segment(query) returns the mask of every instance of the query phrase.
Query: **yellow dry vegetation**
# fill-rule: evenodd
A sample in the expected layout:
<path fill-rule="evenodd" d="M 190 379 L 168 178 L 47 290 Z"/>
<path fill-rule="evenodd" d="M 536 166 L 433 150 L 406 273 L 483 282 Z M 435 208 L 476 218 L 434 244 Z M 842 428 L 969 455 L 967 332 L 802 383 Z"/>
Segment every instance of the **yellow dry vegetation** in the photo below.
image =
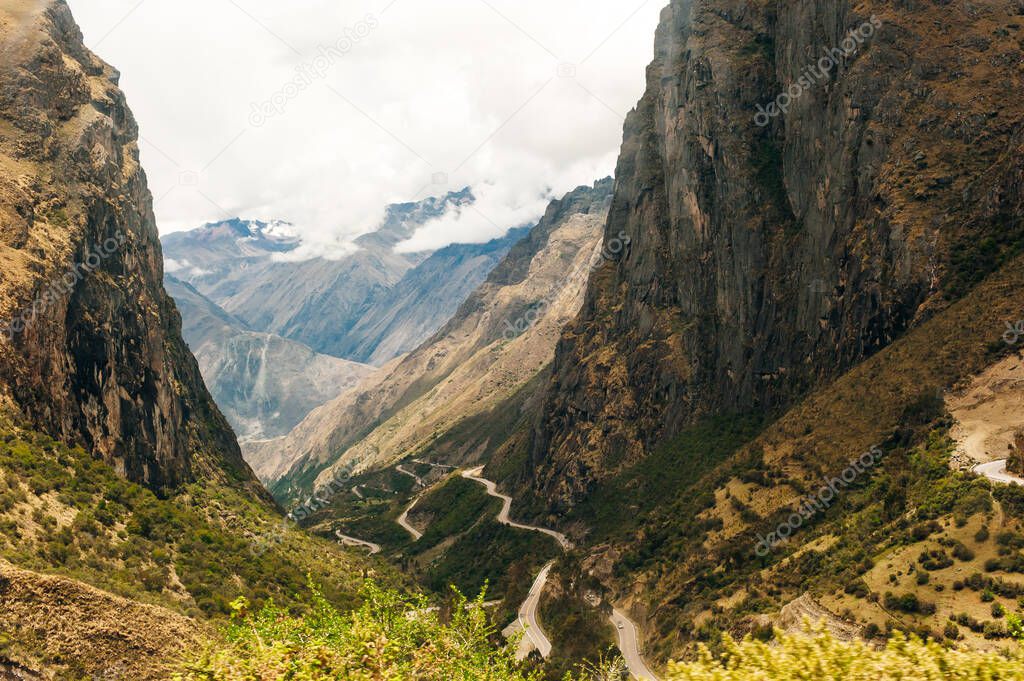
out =
<path fill-rule="evenodd" d="M 843 642 L 820 628 L 803 634 L 778 634 L 775 641 L 768 643 L 747 639 L 739 642 L 727 636 L 724 641 L 724 653 L 718 658 L 702 645 L 697 662 L 670 664 L 666 681 L 676 681 L 832 681 L 959 681 L 1024 679 L 1024 660 L 1018 652 L 1006 655 L 951 649 L 934 642 L 924 643 L 918 639 L 896 634 L 882 650 L 858 640 Z"/>

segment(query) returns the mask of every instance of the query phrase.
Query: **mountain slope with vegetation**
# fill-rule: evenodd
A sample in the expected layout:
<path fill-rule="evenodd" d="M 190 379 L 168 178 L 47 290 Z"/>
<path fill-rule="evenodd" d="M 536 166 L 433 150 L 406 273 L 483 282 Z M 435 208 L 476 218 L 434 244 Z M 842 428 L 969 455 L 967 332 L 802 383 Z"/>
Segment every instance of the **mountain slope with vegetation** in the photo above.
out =
<path fill-rule="evenodd" d="M 1021 100 L 1024 4 L 995 0 L 958 4 L 672 0 L 662 16 L 644 98 L 628 117 L 617 176 L 567 194 L 520 240 L 428 255 L 393 251 L 424 221 L 472 198 L 466 193 L 396 207 L 348 260 L 285 262 L 300 244 L 284 224 L 228 221 L 169 240 L 196 250 L 170 258 L 202 330 L 218 338 L 270 332 L 333 353 L 359 324 L 361 339 L 346 350 L 377 361 L 426 330 L 421 282 L 457 270 L 444 304 L 486 268 L 490 274 L 432 337 L 311 414 L 284 438 L 247 444 L 247 454 L 281 503 L 304 502 L 288 519 L 256 480 L 181 337 L 181 317 L 166 291 L 151 198 L 138 162 L 137 131 L 113 69 L 87 51 L 64 0 L 2 0 L 0 9 L 0 276 L 0 414 L 0 676 L 17 678 L 260 679 L 300 678 L 551 679 L 625 630 L 605 624 L 612 606 L 640 625 L 642 656 L 669 679 L 1024 679 L 1019 642 L 1024 636 L 1024 488 L 973 468 L 1006 457 L 1020 471 L 1024 354 L 1006 329 L 1019 319 L 1024 281 L 1024 104 Z M 515 662 L 516 640 L 501 642 L 498 628 L 514 619 L 540 566 L 556 555 L 544 592 L 532 594 L 558 649 L 545 661 Z M 571 534 L 573 547 L 497 521 L 498 501 L 451 467 L 473 463 L 514 496 L 513 516 Z M 339 532 L 380 543 L 373 558 L 338 548 Z M 853 46 L 812 83 L 807 66 L 848 41 Z M 467 603 L 450 585 L 474 595 L 487 579 L 503 601 Z M 614 661 L 576 675 L 594 681 L 622 675 Z M 416 577 L 436 599 L 393 591 Z M 385 300 L 402 314 L 365 314 L 370 300 Z M 783 91 L 790 97 L 785 111 L 756 115 Z M 262 276 L 246 288 L 243 263 Z"/>
<path fill-rule="evenodd" d="M 162 262 L 149 191 L 138 162 L 137 127 L 116 84 L 118 73 L 83 48 L 80 34 L 64 2 L 9 1 L 2 6 L 3 67 L 0 71 L 0 213 L 3 217 L 0 233 L 0 319 L 5 320 L 0 340 L 0 402 L 4 411 L 22 416 L 39 430 L 85 445 L 128 477 L 156 489 L 202 479 L 215 479 L 258 488 L 230 430 L 204 386 L 197 365 L 181 338 L 179 314 L 162 287 Z"/>
<path fill-rule="evenodd" d="M 936 314 L 1024 248 L 1019 151 L 1024 136 L 1019 59 L 1024 29 L 1016 2 L 991 1 L 956 7 L 922 4 L 897 10 L 887 3 L 752 2 L 739 11 L 723 1 L 675 1 L 664 10 L 644 96 L 627 122 L 606 240 L 624 231 L 633 241 L 606 276 L 592 278 L 581 316 L 562 336 L 540 425 L 531 446 L 532 487 L 556 510 L 573 506 L 592 484 L 635 462 L 697 420 L 715 414 L 784 409 L 812 389 L 829 382 Z M 801 92 L 784 114 L 755 120 L 758 110 L 794 84 Z M 806 70 L 835 47 L 838 63 L 809 87 L 797 83 Z"/>

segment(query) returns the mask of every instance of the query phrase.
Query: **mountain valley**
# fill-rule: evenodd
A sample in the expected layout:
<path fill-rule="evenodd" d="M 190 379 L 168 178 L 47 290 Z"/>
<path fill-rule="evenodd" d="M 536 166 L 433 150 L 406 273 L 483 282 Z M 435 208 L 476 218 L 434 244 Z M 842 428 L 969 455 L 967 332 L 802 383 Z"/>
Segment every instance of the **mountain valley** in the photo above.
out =
<path fill-rule="evenodd" d="M 409 239 L 482 201 L 472 188 L 387 207 L 379 227 L 326 248 L 286 220 L 231 219 L 161 235 L 139 149 L 140 132 L 114 69 L 88 50 L 66 0 L 0 0 L 0 679 L 264 680 L 391 679 L 530 681 L 889 679 L 1024 679 L 1024 103 L 1024 4 L 1016 0 L 952 3 L 665 0 L 641 99 L 626 116 L 615 174 L 551 197 L 542 215 L 493 239 L 406 253 Z"/>

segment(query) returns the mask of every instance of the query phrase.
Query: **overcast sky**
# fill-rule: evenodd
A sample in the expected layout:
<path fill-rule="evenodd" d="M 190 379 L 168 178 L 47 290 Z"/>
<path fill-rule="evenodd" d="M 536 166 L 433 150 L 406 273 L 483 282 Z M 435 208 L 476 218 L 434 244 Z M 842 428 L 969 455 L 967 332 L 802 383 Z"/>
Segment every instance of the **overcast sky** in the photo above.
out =
<path fill-rule="evenodd" d="M 234 216 L 292 221 L 306 238 L 326 248 L 374 228 L 388 203 L 411 201 L 472 185 L 479 199 L 476 207 L 426 226 L 404 249 L 434 248 L 455 241 L 483 241 L 538 217 L 551 197 L 612 173 L 621 139 L 623 118 L 641 96 L 662 0 L 141 0 L 69 0 L 89 46 L 123 73 L 121 83 L 141 128 L 140 147 L 162 233 L 197 227 L 203 223 Z"/>

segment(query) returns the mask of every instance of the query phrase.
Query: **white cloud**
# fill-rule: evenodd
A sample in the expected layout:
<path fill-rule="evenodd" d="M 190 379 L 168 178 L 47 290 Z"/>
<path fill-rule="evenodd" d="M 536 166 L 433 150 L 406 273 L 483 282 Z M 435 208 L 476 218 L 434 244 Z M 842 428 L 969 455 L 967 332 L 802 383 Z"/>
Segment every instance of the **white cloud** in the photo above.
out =
<path fill-rule="evenodd" d="M 210 271 L 196 266 L 192 266 L 190 262 L 186 259 L 180 261 L 170 258 L 165 258 L 164 263 L 164 269 L 167 274 L 178 274 L 185 272 L 192 276 L 203 276 L 211 273 Z"/>
<path fill-rule="evenodd" d="M 122 83 L 142 130 L 141 152 L 153 192 L 161 231 L 166 233 L 237 215 L 257 219 L 281 218 L 296 224 L 305 241 L 333 247 L 375 227 L 388 203 L 414 200 L 470 185 L 479 198 L 477 207 L 432 223 L 403 247 L 439 246 L 454 240 L 480 241 L 539 216 L 550 197 L 611 173 L 621 138 L 622 118 L 642 93 L 658 13 L 664 1 L 576 0 L 306 0 L 287 3 L 259 0 L 69 0 L 89 45 L 122 72 Z M 264 101 L 276 105 L 272 115 L 253 117 L 254 105 L 267 112 Z"/>
<path fill-rule="evenodd" d="M 182 271 L 190 266 L 189 260 L 183 260 L 179 261 L 171 258 L 165 258 L 164 263 L 164 269 L 166 272 L 171 274 Z"/>

